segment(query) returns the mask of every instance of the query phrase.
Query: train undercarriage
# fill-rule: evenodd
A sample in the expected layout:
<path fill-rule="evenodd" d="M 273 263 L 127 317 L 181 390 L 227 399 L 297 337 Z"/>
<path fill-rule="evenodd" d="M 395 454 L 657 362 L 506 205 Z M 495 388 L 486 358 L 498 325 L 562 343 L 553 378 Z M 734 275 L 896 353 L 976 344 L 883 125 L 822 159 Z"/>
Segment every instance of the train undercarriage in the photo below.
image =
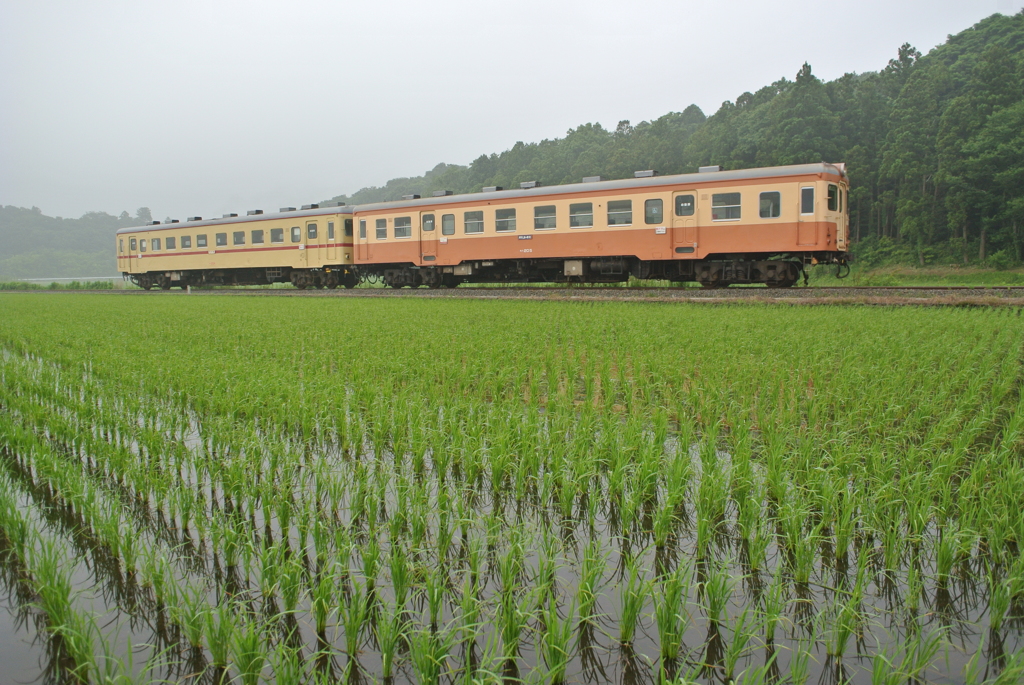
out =
<path fill-rule="evenodd" d="M 643 280 L 663 280 L 675 283 L 695 282 L 708 289 L 743 284 L 763 284 L 770 288 L 792 287 L 802 277 L 806 281 L 806 266 L 817 264 L 835 264 L 839 275 L 847 267 L 850 257 L 847 253 L 824 252 L 795 255 L 732 255 L 696 260 L 645 261 L 632 257 L 607 257 L 568 259 L 488 260 L 465 262 L 457 266 L 419 267 L 409 264 L 395 264 L 358 267 L 361 280 L 379 281 L 390 287 L 454 287 L 462 283 L 587 283 L 592 284 L 625 282 L 632 278 Z"/>
<path fill-rule="evenodd" d="M 150 272 L 139 274 L 126 274 L 126 279 L 146 290 L 156 287 L 165 291 L 175 287 L 228 286 L 266 285 L 277 283 L 290 283 L 298 289 L 317 288 L 335 289 L 339 287 L 354 288 L 360 281 L 354 266 L 338 266 L 319 269 L 263 268 L 219 269 L 158 272 Z"/>
<path fill-rule="evenodd" d="M 325 267 L 320 269 L 264 268 L 217 269 L 126 274 L 126 278 L 146 290 L 156 287 L 166 290 L 177 287 L 265 285 L 277 283 L 290 283 L 297 288 L 351 288 L 361 282 L 380 283 L 393 288 L 412 287 L 450 288 L 465 283 L 541 283 L 594 284 L 627 282 L 631 277 L 640 280 L 662 280 L 676 283 L 695 282 L 706 288 L 718 288 L 744 284 L 763 284 L 770 288 L 792 287 L 802 278 L 806 281 L 806 266 L 816 264 L 836 265 L 838 276 L 847 268 L 850 257 L 847 253 L 823 252 L 792 255 L 768 255 L 760 254 L 712 256 L 701 260 L 641 260 L 632 256 L 553 259 L 475 260 L 453 266 L 421 267 L 410 264 L 395 264 Z"/>

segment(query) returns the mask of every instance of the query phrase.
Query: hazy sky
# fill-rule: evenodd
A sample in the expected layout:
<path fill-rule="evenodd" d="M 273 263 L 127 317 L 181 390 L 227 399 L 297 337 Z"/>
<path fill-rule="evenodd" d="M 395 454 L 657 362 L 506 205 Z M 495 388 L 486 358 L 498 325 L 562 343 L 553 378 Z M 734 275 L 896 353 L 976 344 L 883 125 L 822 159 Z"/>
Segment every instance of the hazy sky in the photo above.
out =
<path fill-rule="evenodd" d="M 821 79 L 883 68 L 904 41 L 925 52 L 992 13 L 1019 11 L 1024 0 L 866 0 L 833 3 L 797 0 L 667 1 L 552 0 L 396 2 L 157 0 L 0 0 L 0 204 L 40 207 L 46 214 L 76 217 L 93 210 L 115 213 L 149 205 L 155 218 L 207 215 L 314 202 L 400 176 L 419 175 L 440 161 L 465 164 L 482 153 L 501 152 L 516 143 L 563 136 L 568 128 L 594 121 L 611 128 L 624 118 L 635 124 L 696 103 L 710 116 L 724 101 L 796 73 L 806 60 Z"/>

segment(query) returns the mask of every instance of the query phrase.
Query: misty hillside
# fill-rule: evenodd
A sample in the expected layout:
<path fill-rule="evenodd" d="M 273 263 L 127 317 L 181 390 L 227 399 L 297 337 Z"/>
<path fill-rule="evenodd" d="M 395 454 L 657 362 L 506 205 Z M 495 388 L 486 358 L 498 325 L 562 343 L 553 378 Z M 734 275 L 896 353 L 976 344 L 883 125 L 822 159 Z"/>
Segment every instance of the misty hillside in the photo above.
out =
<path fill-rule="evenodd" d="M 1000 267 L 1021 263 L 1024 240 L 1024 11 L 1013 16 L 993 15 L 924 55 L 905 44 L 879 72 L 851 74 L 823 83 L 806 63 L 791 79 L 784 78 L 753 93 L 743 93 L 708 117 L 695 104 L 638 125 L 623 120 L 612 130 L 588 123 L 568 131 L 564 138 L 517 144 L 504 152 L 480 156 L 468 165 L 440 164 L 420 177 L 391 179 L 384 187 L 370 187 L 332 199 L 355 203 L 395 200 L 406 194 L 428 195 L 435 190 L 474 192 L 486 186 L 516 187 L 522 181 L 536 180 L 548 185 L 581 181 L 584 176 L 629 177 L 635 170 L 654 169 L 664 174 L 691 172 L 701 165 L 718 164 L 727 169 L 824 161 L 847 162 L 851 178 L 852 249 L 861 263 L 982 263 Z M 38 210 L 0 206 L 0 279 L 39 277 L 87 277 L 116 273 L 113 234 L 119 228 L 150 220 L 145 207 L 134 216 L 91 212 L 76 220 L 47 217 Z"/>

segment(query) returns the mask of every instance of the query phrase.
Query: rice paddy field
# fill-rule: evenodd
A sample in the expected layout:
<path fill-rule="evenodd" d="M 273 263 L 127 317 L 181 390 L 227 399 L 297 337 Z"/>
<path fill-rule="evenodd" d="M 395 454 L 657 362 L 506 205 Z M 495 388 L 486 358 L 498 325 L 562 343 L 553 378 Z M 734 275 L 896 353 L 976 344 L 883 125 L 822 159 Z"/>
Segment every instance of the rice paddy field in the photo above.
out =
<path fill-rule="evenodd" d="M 653 303 L 109 296 L 55 293 L 0 295 L 0 604 L 0 648 L 6 674 L 18 663 L 43 683 L 357 683 L 1016 683 L 1024 679 L 1024 397 L 1024 322 L 1018 309 L 664 304 Z"/>

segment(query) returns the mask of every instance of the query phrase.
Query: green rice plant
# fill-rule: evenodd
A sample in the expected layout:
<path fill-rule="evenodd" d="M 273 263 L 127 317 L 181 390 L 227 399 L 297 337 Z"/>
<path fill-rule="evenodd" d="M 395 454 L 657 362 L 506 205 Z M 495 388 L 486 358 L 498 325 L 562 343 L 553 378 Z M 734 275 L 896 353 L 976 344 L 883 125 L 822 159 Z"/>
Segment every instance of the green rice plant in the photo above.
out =
<path fill-rule="evenodd" d="M 274 685 L 298 685 L 307 682 L 301 651 L 283 641 L 277 644 L 270 655 L 270 662 Z"/>
<path fill-rule="evenodd" d="M 190 646 L 195 649 L 201 649 L 209 618 L 210 608 L 206 601 L 205 592 L 194 588 L 187 588 L 181 593 L 179 602 L 172 607 L 171 617 L 180 627 Z"/>
<path fill-rule="evenodd" d="M 401 608 L 405 607 L 412 579 L 407 550 L 400 545 L 392 543 L 389 555 L 389 562 L 391 581 L 394 598 L 397 606 Z"/>
<path fill-rule="evenodd" d="M 649 581 L 641 577 L 641 564 L 637 556 L 627 560 L 627 582 L 621 586 L 620 601 L 619 643 L 627 646 L 633 643 L 636 626 L 645 606 L 651 590 Z"/>
<path fill-rule="evenodd" d="M 267 659 L 265 636 L 259 626 L 252 622 L 248 622 L 243 626 L 236 626 L 230 641 L 232 661 L 234 666 L 243 685 L 258 685 L 261 675 Z"/>
<path fill-rule="evenodd" d="M 382 670 L 382 678 L 389 679 L 393 676 L 396 659 L 405 638 L 406 628 L 406 623 L 403 618 L 403 611 L 401 606 L 384 603 L 382 612 L 377 618 L 374 629 L 381 656 Z"/>
<path fill-rule="evenodd" d="M 579 619 L 581 623 L 591 623 L 597 618 L 595 611 L 598 601 L 599 593 L 606 567 L 606 557 L 602 552 L 600 538 L 594 537 L 585 547 L 581 561 L 575 602 L 578 608 Z"/>
<path fill-rule="evenodd" d="M 310 610 L 314 618 L 315 629 L 318 636 L 324 636 L 326 629 L 327 623 L 331 615 L 335 610 L 338 588 L 335 567 L 323 569 L 316 577 L 311 590 Z"/>
<path fill-rule="evenodd" d="M 734 583 L 726 563 L 710 565 L 706 572 L 706 579 L 698 585 L 708 620 L 713 624 L 720 624 L 724 613 L 733 593 Z"/>
<path fill-rule="evenodd" d="M 511 590 L 503 590 L 498 597 L 495 620 L 502 639 L 502 648 L 503 656 L 506 662 L 514 661 L 518 655 L 524 632 L 533 613 L 534 601 L 528 593 L 520 598 Z"/>
<path fill-rule="evenodd" d="M 748 608 L 744 608 L 736 619 L 730 622 L 732 637 L 725 647 L 723 654 L 723 662 L 725 669 L 725 677 L 727 682 L 734 680 L 736 667 L 748 650 L 749 645 L 755 634 L 754 627 L 751 622 Z"/>
<path fill-rule="evenodd" d="M 228 666 L 228 650 L 236 631 L 234 615 L 229 606 L 222 602 L 216 609 L 206 614 L 207 625 L 206 630 L 206 645 L 211 655 L 211 663 L 214 668 L 223 669 Z"/>
<path fill-rule="evenodd" d="M 424 593 L 429 613 L 431 628 L 436 630 L 441 618 L 444 606 L 444 601 L 447 578 L 443 571 L 437 568 L 434 568 L 427 571 L 424 585 Z"/>
<path fill-rule="evenodd" d="M 409 647 L 410 657 L 417 680 L 422 685 L 437 685 L 446 670 L 449 653 L 454 640 L 453 634 L 445 630 L 418 630 L 411 634 Z"/>
<path fill-rule="evenodd" d="M 663 661 L 675 662 L 679 655 L 683 636 L 689 623 L 687 608 L 689 588 L 689 577 L 692 569 L 681 563 L 674 572 L 668 573 L 659 578 L 654 588 L 655 620 L 658 630 L 660 645 L 660 656 Z"/>
<path fill-rule="evenodd" d="M 343 596 L 340 613 L 342 625 L 345 633 L 345 650 L 350 659 L 354 659 L 358 652 L 362 633 L 369 616 L 369 597 L 364 585 L 354 581 L 352 587 L 347 596 Z"/>
<path fill-rule="evenodd" d="M 553 598 L 549 596 L 546 608 L 541 611 L 541 618 L 543 625 L 540 650 L 547 668 L 546 681 L 557 684 L 564 682 L 567 667 L 571 654 L 571 642 L 575 626 L 574 613 L 574 606 L 570 604 L 565 619 L 561 618 Z"/>

